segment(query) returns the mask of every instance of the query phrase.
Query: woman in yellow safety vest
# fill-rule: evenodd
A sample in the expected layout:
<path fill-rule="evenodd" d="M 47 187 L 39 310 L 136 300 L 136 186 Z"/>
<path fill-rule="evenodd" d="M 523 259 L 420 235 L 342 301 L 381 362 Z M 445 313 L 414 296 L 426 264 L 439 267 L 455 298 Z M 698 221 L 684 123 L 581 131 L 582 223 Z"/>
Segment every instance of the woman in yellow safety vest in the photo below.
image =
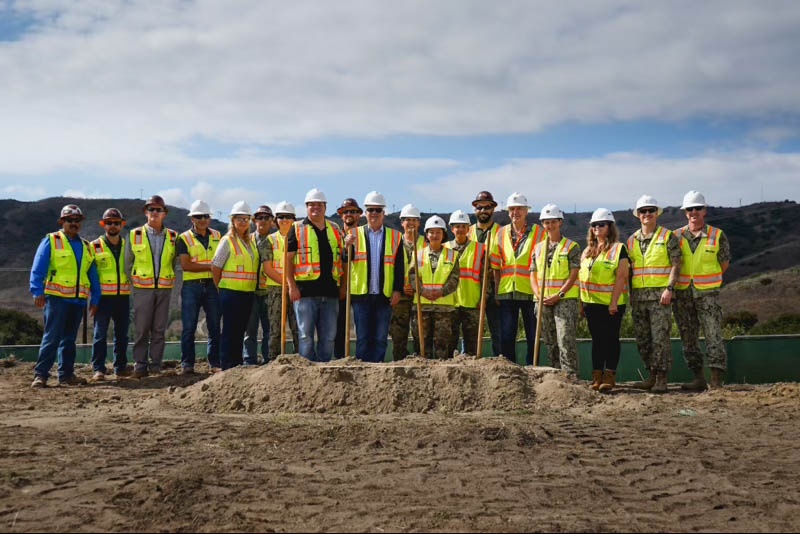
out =
<path fill-rule="evenodd" d="M 593 212 L 587 236 L 587 246 L 582 255 L 579 275 L 581 300 L 592 338 L 592 361 L 593 367 L 591 388 L 603 392 L 610 392 L 615 385 L 615 376 L 620 356 L 621 347 L 619 336 L 622 319 L 628 299 L 628 286 L 629 260 L 626 246 L 618 241 L 619 234 L 613 213 L 605 208 L 599 208 Z"/>
<path fill-rule="evenodd" d="M 219 288 L 219 296 L 222 312 L 222 328 L 220 344 L 220 361 L 221 371 L 243 364 L 243 346 L 244 336 L 251 310 L 258 277 L 259 256 L 250 234 L 251 209 L 246 202 L 240 201 L 234 204 L 230 214 L 229 232 L 222 238 L 212 261 L 212 273 L 215 285 Z"/>

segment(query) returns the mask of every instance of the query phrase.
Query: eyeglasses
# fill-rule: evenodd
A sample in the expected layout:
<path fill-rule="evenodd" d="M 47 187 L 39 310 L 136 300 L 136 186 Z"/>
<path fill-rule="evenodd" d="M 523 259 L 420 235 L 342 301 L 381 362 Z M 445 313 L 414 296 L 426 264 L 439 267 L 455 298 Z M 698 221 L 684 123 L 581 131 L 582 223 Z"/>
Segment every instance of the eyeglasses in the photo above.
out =
<path fill-rule="evenodd" d="M 64 220 L 66 223 L 77 224 L 81 222 L 82 220 L 81 218 L 73 217 L 67 217 L 69 218 L 65 218 Z"/>
<path fill-rule="evenodd" d="M 383 212 L 383 208 L 369 208 L 369 207 L 365 210 L 369 213 L 379 213 Z"/>
<path fill-rule="evenodd" d="M 294 216 L 290 215 L 277 215 L 276 218 L 278 220 L 294 220 L 295 218 Z"/>
<path fill-rule="evenodd" d="M 234 216 L 233 219 L 234 222 L 244 223 L 248 223 L 250 222 L 250 218 L 246 216 Z"/>
<path fill-rule="evenodd" d="M 590 223 L 590 226 L 593 228 L 603 228 L 609 225 L 609 223 L 605 221 L 601 221 L 603 222 L 594 222 Z"/>
<path fill-rule="evenodd" d="M 687 213 L 695 211 L 701 211 L 705 208 L 702 206 L 695 206 L 693 207 L 689 207 L 684 210 L 687 212 Z"/>
<path fill-rule="evenodd" d="M 210 215 L 206 214 L 202 214 L 198 215 L 192 215 L 192 218 L 196 220 L 206 220 L 210 219 Z"/>
<path fill-rule="evenodd" d="M 358 210 L 354 209 L 350 209 L 348 210 L 344 210 L 342 211 L 342 215 L 359 215 L 361 212 Z M 368 208 L 367 211 L 371 211 L 371 208 Z"/>
<path fill-rule="evenodd" d="M 107 226 L 119 226 L 121 225 L 121 221 L 119 220 L 104 220 L 104 225 Z"/>
<path fill-rule="evenodd" d="M 649 207 L 645 208 L 640 208 L 636 211 L 640 214 L 655 214 L 658 210 L 657 208 L 653 207 Z"/>
<path fill-rule="evenodd" d="M 165 212 L 165 209 L 157 207 L 148 207 L 146 210 L 151 213 L 161 213 Z"/>
<path fill-rule="evenodd" d="M 488 205 L 485 205 L 481 206 L 475 206 L 474 209 L 476 211 L 492 211 L 494 208 L 494 206 Z"/>
<path fill-rule="evenodd" d="M 254 220 L 260 221 L 271 220 L 273 217 L 270 215 L 259 215 L 254 217 Z"/>

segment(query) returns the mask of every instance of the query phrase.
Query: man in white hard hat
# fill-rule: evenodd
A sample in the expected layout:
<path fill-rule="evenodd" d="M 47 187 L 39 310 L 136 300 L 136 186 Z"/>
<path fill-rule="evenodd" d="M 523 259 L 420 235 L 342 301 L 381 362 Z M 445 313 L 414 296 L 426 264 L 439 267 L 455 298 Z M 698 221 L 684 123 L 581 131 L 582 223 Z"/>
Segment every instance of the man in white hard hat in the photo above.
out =
<path fill-rule="evenodd" d="M 488 191 L 480 191 L 472 202 L 476 222 L 470 228 L 468 237 L 472 241 L 486 245 L 489 239 L 488 250 L 492 249 L 497 240 L 501 226 L 492 219 L 498 203 L 494 199 L 492 193 Z M 496 299 L 496 289 L 494 276 L 488 276 L 486 293 L 485 318 L 491 337 L 492 350 L 495 357 L 500 356 L 502 352 L 501 337 L 501 330 L 499 305 Z"/>
<path fill-rule="evenodd" d="M 706 224 L 707 206 L 704 196 L 698 191 L 688 191 L 684 197 L 681 208 L 685 211 L 688 224 L 675 231 L 682 253 L 682 265 L 672 305 L 681 336 L 684 356 L 687 365 L 694 375 L 694 380 L 681 386 L 685 390 L 704 390 L 707 386 L 703 370 L 703 355 L 699 343 L 699 328 L 704 330 L 707 353 L 707 365 L 710 369 L 710 388 L 721 388 L 727 365 L 727 356 L 722 331 L 722 310 L 718 299 L 723 280 L 723 275 L 729 266 L 731 258 L 729 242 L 722 230 Z"/>
<path fill-rule="evenodd" d="M 401 233 L 384 225 L 386 201 L 381 193 L 373 191 L 366 195 L 364 202 L 367 224 L 346 233 L 345 244 L 353 253 L 349 260 L 350 292 L 357 337 L 356 346 L 356 357 L 366 362 L 379 363 L 385 360 L 392 309 L 399 301 L 403 290 L 405 270 L 405 263 L 401 245 L 402 237 Z"/>
<path fill-rule="evenodd" d="M 403 236 L 402 243 L 404 252 L 406 269 L 404 280 L 403 293 L 398 303 L 394 306 L 389 331 L 393 345 L 393 361 L 399 361 L 403 359 L 409 354 L 408 345 L 414 291 L 408 276 L 408 270 L 413 263 L 414 249 L 421 250 L 425 247 L 424 237 L 419 233 L 421 212 L 412 204 L 407 204 L 401 209 L 400 216 L 401 225 L 403 229 Z"/>
<path fill-rule="evenodd" d="M 337 209 L 337 213 L 340 217 L 342 221 L 342 234 L 346 235 L 357 228 L 360 219 L 363 212 L 356 199 L 349 197 L 344 199 Z M 347 303 L 346 294 L 346 282 L 340 285 L 339 307 L 337 321 L 337 334 L 334 347 L 334 357 L 338 359 L 344 357 L 345 351 L 346 324 L 347 316 L 346 307 Z M 343 276 L 347 276 L 347 272 L 348 266 L 345 260 L 347 256 L 346 249 L 343 253 Z M 348 338 L 347 343 L 351 342 Z"/>
<path fill-rule="evenodd" d="M 332 357 L 335 343 L 339 296 L 339 286 L 342 272 L 341 261 L 342 236 L 339 227 L 325 218 L 327 200 L 323 192 L 315 188 L 307 193 L 305 199 L 307 217 L 295 223 L 287 238 L 287 263 L 286 267 L 289 296 L 294 305 L 299 331 L 299 354 L 312 361 L 328 362 Z M 317 341 L 314 345 L 315 333 Z"/>
<path fill-rule="evenodd" d="M 46 388 L 50 370 L 58 356 L 58 385 L 82 385 L 87 381 L 74 375 L 74 365 L 78 330 L 88 299 L 91 317 L 95 315 L 101 296 L 100 283 L 90 243 L 80 237 L 79 233 L 84 216 L 80 208 L 74 204 L 68 204 L 62 208 L 58 222 L 63 228 L 59 231 L 48 234 L 40 243 L 35 255 L 30 276 L 30 291 L 36 306 L 44 309 L 44 331 L 34 372 L 33 388 Z"/>
<path fill-rule="evenodd" d="M 284 268 L 284 258 L 286 242 L 286 237 L 292 228 L 296 217 L 295 207 L 287 201 L 282 201 L 275 205 L 274 213 L 278 231 L 269 234 L 266 245 L 262 251 L 262 265 L 267 278 L 267 306 L 269 317 L 269 334 L 268 359 L 272 362 L 281 352 L 281 333 L 283 306 L 282 295 Z M 287 304 L 286 322 L 289 326 L 294 352 L 298 352 L 299 343 L 298 330 L 296 317 L 290 300 Z"/>
<path fill-rule="evenodd" d="M 462 341 L 461 352 L 473 356 L 477 354 L 479 318 L 481 294 L 483 278 L 484 245 L 469 239 L 470 220 L 467 214 L 461 210 L 456 210 L 450 215 L 449 226 L 455 238 L 444 245 L 459 253 L 459 284 L 456 293 L 457 306 L 454 316 L 453 339 L 452 344 L 458 350 L 458 337 L 462 334 Z"/>
<path fill-rule="evenodd" d="M 511 222 L 501 229 L 492 247 L 491 266 L 494 270 L 496 297 L 500 307 L 502 354 L 512 362 L 516 362 L 516 339 L 520 312 L 526 336 L 527 347 L 525 358 L 526 365 L 532 365 L 536 328 L 536 319 L 534 305 L 534 297 L 530 282 L 530 271 L 535 244 L 544 239 L 544 230 L 537 224 L 528 224 L 527 217 L 529 209 L 527 198 L 517 191 L 507 198 L 507 208 Z"/>
<path fill-rule="evenodd" d="M 651 373 L 644 381 L 635 383 L 634 387 L 657 393 L 667 393 L 667 377 L 672 364 L 670 333 L 672 321 L 671 305 L 681 265 L 681 254 L 679 242 L 671 231 L 658 225 L 657 220 L 663 211 L 654 197 L 645 194 L 638 199 L 633 212 L 641 222 L 641 226 L 627 241 L 631 265 L 631 303 L 633 324 L 639 352 L 645 367 Z"/>
<path fill-rule="evenodd" d="M 204 200 L 196 200 L 191 205 L 188 215 L 193 227 L 180 234 L 176 247 L 176 253 L 183 271 L 183 281 L 181 289 L 181 318 L 182 322 L 181 345 L 181 369 L 184 374 L 194 374 L 196 361 L 195 340 L 200 310 L 205 312 L 207 332 L 207 359 L 210 368 L 219 368 L 220 316 L 220 309 L 218 292 L 213 280 L 211 263 L 221 240 L 220 232 L 210 227 L 211 217 L 211 208 Z"/>
<path fill-rule="evenodd" d="M 577 326 L 579 315 L 579 287 L 576 283 L 580 268 L 581 254 L 579 244 L 563 236 L 561 232 L 564 217 L 561 209 L 556 204 L 547 204 L 541 209 L 540 220 L 547 234 L 546 241 L 537 243 L 534 249 L 534 260 L 531 265 L 530 279 L 533 292 L 538 298 L 543 287 L 543 300 L 537 302 L 537 313 L 541 314 L 542 328 L 541 336 L 548 348 L 548 353 L 551 365 L 564 371 L 574 377 L 578 377 Z"/>
<path fill-rule="evenodd" d="M 268 237 L 273 227 L 273 214 L 271 208 L 266 205 L 260 205 L 253 214 L 253 222 L 255 226 L 255 230 L 251 236 L 254 240 L 260 257 L 258 283 L 255 291 L 253 305 L 245 333 L 243 359 L 245 365 L 255 365 L 259 364 L 258 331 L 260 325 L 262 332 L 261 354 L 265 365 L 269 360 L 269 315 L 267 299 L 267 282 L 268 278 L 263 268 L 265 254 L 268 247 Z"/>
<path fill-rule="evenodd" d="M 134 370 L 131 377 L 138 378 L 160 374 L 165 346 L 165 335 L 169 320 L 169 307 L 172 290 L 175 284 L 177 260 L 176 251 L 178 232 L 164 226 L 164 221 L 168 211 L 165 201 L 160 195 L 153 195 L 144 204 L 142 209 L 146 217 L 146 222 L 143 226 L 132 229 L 125 247 L 125 270 L 133 285 L 132 289 L 135 333 L 133 350 Z"/>

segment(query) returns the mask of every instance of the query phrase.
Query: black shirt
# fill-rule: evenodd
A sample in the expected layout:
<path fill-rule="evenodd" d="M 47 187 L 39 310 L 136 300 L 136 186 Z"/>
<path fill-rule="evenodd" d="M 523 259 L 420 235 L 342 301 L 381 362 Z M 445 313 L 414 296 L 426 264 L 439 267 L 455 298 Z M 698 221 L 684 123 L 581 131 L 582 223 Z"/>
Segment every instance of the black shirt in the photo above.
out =
<path fill-rule="evenodd" d="M 320 260 L 320 275 L 317 279 L 304 281 L 298 279 L 297 284 L 301 297 L 329 297 L 338 298 L 339 294 L 339 290 L 337 282 L 333 278 L 333 252 L 329 243 L 327 233 L 327 221 L 325 226 L 320 230 L 306 217 L 301 223 L 310 226 L 316 234 L 318 244 Z M 288 233 L 286 242 L 287 252 L 292 252 L 296 253 L 298 248 L 298 242 L 296 232 L 296 226 L 293 225 L 292 230 Z"/>

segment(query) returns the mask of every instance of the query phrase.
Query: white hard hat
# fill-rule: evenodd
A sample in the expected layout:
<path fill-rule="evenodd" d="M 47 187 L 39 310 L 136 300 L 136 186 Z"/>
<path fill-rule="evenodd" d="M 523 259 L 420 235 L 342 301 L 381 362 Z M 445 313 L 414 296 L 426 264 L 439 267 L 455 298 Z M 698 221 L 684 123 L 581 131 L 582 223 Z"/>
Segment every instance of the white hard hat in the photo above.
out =
<path fill-rule="evenodd" d="M 597 208 L 593 213 L 591 217 L 590 224 L 596 222 L 610 222 L 614 223 L 615 219 L 613 213 L 609 210 L 605 208 Z"/>
<path fill-rule="evenodd" d="M 384 196 L 380 193 L 376 191 L 370 191 L 366 196 L 364 202 L 364 206 L 373 206 L 386 207 L 386 201 Z"/>
<path fill-rule="evenodd" d="M 275 206 L 274 211 L 275 214 L 290 214 L 296 216 L 295 208 L 292 204 L 285 201 L 281 201 Z"/>
<path fill-rule="evenodd" d="M 420 210 L 412 204 L 406 204 L 402 209 L 400 213 L 400 219 L 409 218 L 415 218 L 419 219 L 421 216 Z"/>
<path fill-rule="evenodd" d="M 468 215 L 461 210 L 455 210 L 451 215 L 449 221 L 449 225 L 458 224 L 465 224 L 469 225 L 470 221 Z"/>
<path fill-rule="evenodd" d="M 633 210 L 634 215 L 638 216 L 638 209 L 644 207 L 653 207 L 657 208 L 657 215 L 661 215 L 663 213 L 663 209 L 659 205 L 657 200 L 653 197 L 647 194 L 643 195 L 637 200 L 635 208 Z"/>
<path fill-rule="evenodd" d="M 540 220 L 542 221 L 550 219 L 563 219 L 564 217 L 562 210 L 556 205 L 551 203 L 544 206 L 541 211 L 540 216 Z"/>
<path fill-rule="evenodd" d="M 425 232 L 426 231 L 433 228 L 439 228 L 446 231 L 447 227 L 446 228 L 445 222 L 442 218 L 436 215 L 434 215 L 427 219 L 424 228 Z"/>
<path fill-rule="evenodd" d="M 204 201 L 200 200 L 196 200 L 191 204 L 188 216 L 201 215 L 211 215 L 211 210 L 209 205 Z"/>
<path fill-rule="evenodd" d="M 307 192 L 304 203 L 315 202 L 322 202 L 327 203 L 327 200 L 325 194 L 317 188 L 313 188 Z"/>
<path fill-rule="evenodd" d="M 706 201 L 703 194 L 697 191 L 692 190 L 688 192 L 684 195 L 682 204 L 681 209 L 685 209 L 693 207 L 707 207 Z"/>
<path fill-rule="evenodd" d="M 521 207 L 530 208 L 527 198 L 522 194 L 517 192 L 513 192 L 508 198 L 506 204 L 506 208 L 515 207 Z"/>
<path fill-rule="evenodd" d="M 237 201 L 233 206 L 229 215 L 232 216 L 240 215 L 244 215 L 251 216 L 252 214 L 251 210 L 248 204 L 244 201 Z"/>

